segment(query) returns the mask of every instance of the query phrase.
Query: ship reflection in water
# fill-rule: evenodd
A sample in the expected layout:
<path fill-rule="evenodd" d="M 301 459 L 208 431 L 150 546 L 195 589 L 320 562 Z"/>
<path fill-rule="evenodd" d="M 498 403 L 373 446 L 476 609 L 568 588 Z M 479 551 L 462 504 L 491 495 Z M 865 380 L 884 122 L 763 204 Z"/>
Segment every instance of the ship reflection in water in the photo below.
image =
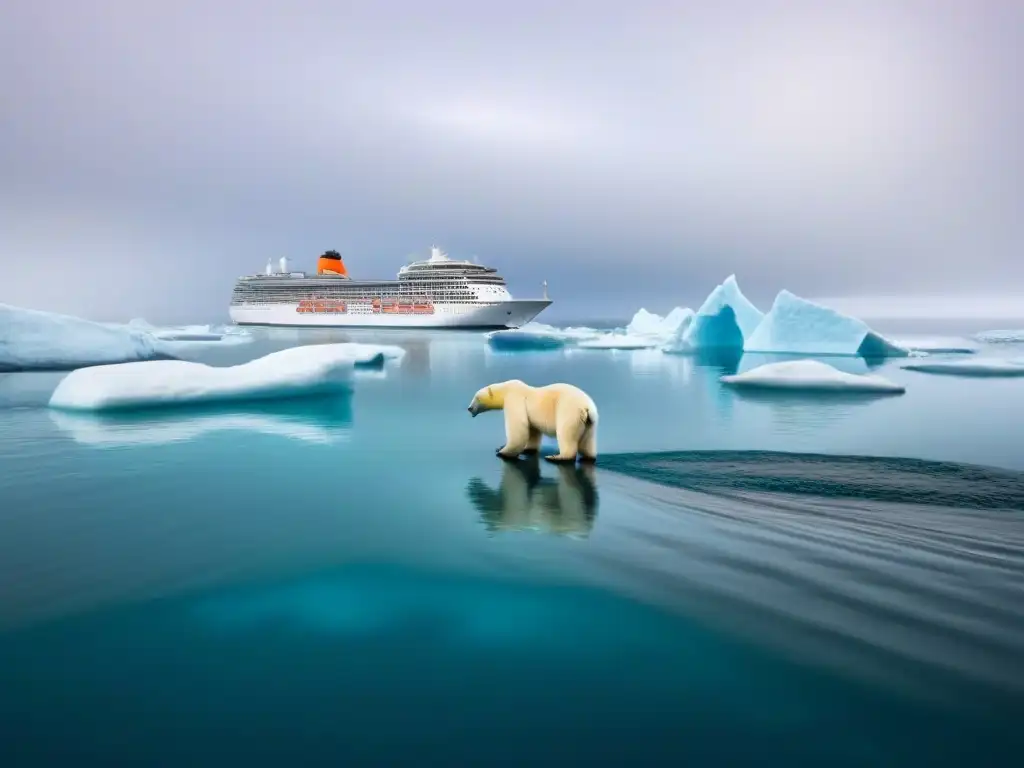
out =
<path fill-rule="evenodd" d="M 499 489 L 490 488 L 481 478 L 473 478 L 467 485 L 466 494 L 479 513 L 487 529 L 493 532 L 530 530 L 555 534 L 585 537 L 592 531 L 598 508 L 598 494 L 594 478 L 594 468 L 590 465 L 555 465 L 557 479 L 542 477 L 539 457 L 533 456 L 513 461 L 504 461 Z"/>

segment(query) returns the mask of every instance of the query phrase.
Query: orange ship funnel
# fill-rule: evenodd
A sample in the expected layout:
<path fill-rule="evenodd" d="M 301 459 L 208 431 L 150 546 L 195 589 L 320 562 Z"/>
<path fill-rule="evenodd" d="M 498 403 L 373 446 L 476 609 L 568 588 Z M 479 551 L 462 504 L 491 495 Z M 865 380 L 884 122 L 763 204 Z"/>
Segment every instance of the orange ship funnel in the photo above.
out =
<path fill-rule="evenodd" d="M 343 260 L 338 252 L 332 250 L 326 252 L 320 256 L 318 262 L 317 273 L 321 275 L 326 274 L 335 274 L 348 277 L 348 272 Z"/>

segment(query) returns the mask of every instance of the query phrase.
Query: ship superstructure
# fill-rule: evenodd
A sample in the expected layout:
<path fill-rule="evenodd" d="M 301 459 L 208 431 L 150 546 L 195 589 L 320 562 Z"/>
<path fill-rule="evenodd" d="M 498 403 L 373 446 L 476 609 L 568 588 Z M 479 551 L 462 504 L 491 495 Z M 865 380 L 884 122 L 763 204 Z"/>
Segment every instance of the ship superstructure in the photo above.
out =
<path fill-rule="evenodd" d="M 526 300 L 514 299 L 507 288 L 505 279 L 493 268 L 472 261 L 451 259 L 440 248 L 432 247 L 429 258 L 411 262 L 400 269 L 396 280 L 353 280 L 338 251 L 327 251 L 319 257 L 315 275 L 289 269 L 287 259 L 281 258 L 278 270 L 269 261 L 264 273 L 240 277 L 236 283 L 229 310 L 232 321 L 240 325 L 352 327 L 481 328 L 515 328 L 529 322 L 550 304 L 545 284 L 543 298 Z"/>

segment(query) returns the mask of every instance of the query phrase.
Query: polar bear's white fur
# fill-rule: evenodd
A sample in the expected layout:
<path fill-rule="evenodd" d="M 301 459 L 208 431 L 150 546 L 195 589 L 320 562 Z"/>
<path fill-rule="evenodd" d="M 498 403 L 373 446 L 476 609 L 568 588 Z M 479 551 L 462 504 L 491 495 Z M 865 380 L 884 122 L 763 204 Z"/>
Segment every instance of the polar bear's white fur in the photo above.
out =
<path fill-rule="evenodd" d="M 558 383 L 540 387 L 533 387 L 519 380 L 511 380 L 484 387 L 474 395 L 468 410 L 474 417 L 479 413 L 492 410 L 505 410 L 506 444 L 496 452 L 503 458 L 513 458 L 525 453 L 531 454 L 538 452 L 543 435 L 557 438 L 558 454 L 545 456 L 548 461 L 574 462 L 578 455 L 581 460 L 592 462 L 597 458 L 597 436 L 598 410 L 593 400 L 584 391 L 570 384 Z"/>

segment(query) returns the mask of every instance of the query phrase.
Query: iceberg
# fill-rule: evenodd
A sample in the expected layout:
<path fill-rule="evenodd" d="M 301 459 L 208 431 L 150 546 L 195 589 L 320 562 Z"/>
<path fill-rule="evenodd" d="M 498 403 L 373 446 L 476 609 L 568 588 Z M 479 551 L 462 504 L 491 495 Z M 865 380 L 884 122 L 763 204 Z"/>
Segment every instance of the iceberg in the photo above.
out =
<path fill-rule="evenodd" d="M 1024 343 L 1024 330 L 991 330 L 977 333 L 974 338 L 985 343 L 994 344 L 1009 344 Z"/>
<path fill-rule="evenodd" d="M 683 319 L 672 337 L 662 350 L 671 353 L 689 353 L 707 350 L 742 350 L 746 339 L 755 331 L 764 316 L 742 293 L 734 275 L 730 275 L 725 281 L 713 290 L 691 319 Z"/>
<path fill-rule="evenodd" d="M 676 307 L 664 318 L 643 308 L 638 310 L 624 331 L 629 336 L 651 336 L 666 340 L 672 337 L 683 324 L 688 324 L 694 314 L 690 308 Z"/>
<path fill-rule="evenodd" d="M 932 374 L 982 378 L 986 377 L 997 378 L 1024 377 L 1024 359 L 1014 359 L 1006 360 L 981 358 L 977 359 L 954 361 L 940 361 L 921 363 L 912 363 L 903 365 L 902 369 Z"/>
<path fill-rule="evenodd" d="M 382 361 L 387 355 L 372 345 L 338 343 L 294 347 L 276 352 L 240 365 L 225 367 L 214 367 L 199 363 L 173 360 L 126 363 L 83 368 L 73 371 L 61 380 L 48 402 L 51 408 L 81 411 L 101 411 L 291 398 L 351 390 L 351 376 L 357 365 Z"/>
<path fill-rule="evenodd" d="M 906 357 L 910 352 L 876 333 L 862 321 L 801 298 L 783 289 L 777 296 L 771 309 L 744 344 L 744 351 L 761 353 L 856 356 L 872 359 L 887 357 Z"/>
<path fill-rule="evenodd" d="M 877 375 L 847 373 L 820 361 L 804 359 L 765 364 L 740 374 L 722 376 L 719 381 L 735 387 L 813 392 L 874 393 L 886 393 L 899 394 L 905 392 L 905 387 Z"/>
<path fill-rule="evenodd" d="M 115 326 L 91 321 L 71 316 L 21 308 L 0 304 L 0 371 L 51 370 L 69 370 L 81 367 L 138 361 L 175 359 L 171 349 L 165 342 L 148 332 L 123 326 Z"/>

